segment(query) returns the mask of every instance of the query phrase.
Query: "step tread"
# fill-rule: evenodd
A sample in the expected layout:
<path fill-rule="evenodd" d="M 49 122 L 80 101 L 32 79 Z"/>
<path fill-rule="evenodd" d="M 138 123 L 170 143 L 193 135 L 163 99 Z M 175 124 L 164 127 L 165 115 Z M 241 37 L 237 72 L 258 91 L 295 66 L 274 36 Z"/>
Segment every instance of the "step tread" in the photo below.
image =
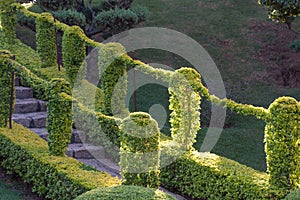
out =
<path fill-rule="evenodd" d="M 23 113 L 19 113 L 13 114 L 13 119 L 16 118 L 35 118 L 40 117 L 38 118 L 44 117 L 42 118 L 46 117 L 45 118 L 47 117 L 47 112 L 41 111 L 43 112 L 39 112 Z"/>

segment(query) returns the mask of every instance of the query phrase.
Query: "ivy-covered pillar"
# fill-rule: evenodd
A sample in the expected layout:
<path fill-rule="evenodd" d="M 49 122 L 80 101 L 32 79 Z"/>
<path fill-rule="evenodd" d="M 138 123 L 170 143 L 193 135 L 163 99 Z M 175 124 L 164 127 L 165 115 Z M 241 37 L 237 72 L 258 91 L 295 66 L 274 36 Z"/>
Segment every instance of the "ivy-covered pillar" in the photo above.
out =
<path fill-rule="evenodd" d="M 270 175 L 270 184 L 276 188 L 282 190 L 286 192 L 290 190 L 296 189 L 300 184 L 300 103 L 293 98 L 289 97 L 280 97 L 271 104 L 269 108 L 269 119 L 266 126 L 265 131 L 265 149 L 267 156 L 267 171 Z"/>
<path fill-rule="evenodd" d="M 17 20 L 16 10 L 15 7 L 12 6 L 13 3 L 16 3 L 16 0 L 1 0 L 0 3 L 0 14 L 2 30 L 4 33 L 6 42 L 12 44 L 14 40 L 16 37 L 16 30 L 15 28 Z"/>
<path fill-rule="evenodd" d="M 170 119 L 171 129 L 171 135 L 174 142 L 175 142 L 183 148 L 180 150 L 185 150 L 187 151 L 191 149 L 193 144 L 196 140 L 197 131 L 200 130 L 200 107 L 201 99 L 198 93 L 195 92 L 193 88 L 193 81 L 200 81 L 200 75 L 192 69 L 187 68 L 183 68 L 179 70 L 176 70 L 171 79 L 169 88 L 170 98 L 170 103 L 169 107 L 171 111 Z"/>
<path fill-rule="evenodd" d="M 120 158 L 121 175 L 124 180 L 123 185 L 134 185 L 147 187 L 154 188 L 158 188 L 160 184 L 160 172 L 159 168 L 160 162 L 160 132 L 157 123 L 149 114 L 140 112 L 135 112 L 137 113 L 132 113 L 126 118 L 121 122 L 120 128 L 122 131 L 121 137 Z"/>
<path fill-rule="evenodd" d="M 67 82 L 63 79 L 59 79 L 55 78 L 57 79 L 52 79 L 50 83 L 48 88 L 49 92 L 49 98 L 47 106 L 47 118 L 46 129 L 49 134 L 48 138 L 48 142 L 49 150 L 51 155 L 59 156 L 63 156 L 66 152 L 71 139 L 72 131 L 72 118 L 73 120 L 72 111 L 72 99 L 70 95 L 69 97 L 70 91 L 69 86 Z"/>
<path fill-rule="evenodd" d="M 82 36 L 83 36 L 84 32 L 83 31 L 80 27 L 76 26 L 73 26 L 69 28 L 64 32 L 62 43 L 62 51 L 63 63 L 66 70 L 66 73 L 68 77 L 68 81 L 70 82 L 72 88 L 77 77 L 80 67 L 81 69 L 82 66 L 84 71 L 81 72 L 81 76 L 85 76 L 85 70 L 87 69 L 84 69 L 85 63 L 84 63 L 86 56 L 85 42 Z"/>
<path fill-rule="evenodd" d="M 42 63 L 41 62 L 41 67 L 43 68 L 56 66 L 57 55 L 56 44 L 54 19 L 52 15 L 49 13 L 41 13 L 36 19 L 36 36 L 37 52 L 39 56 Z"/>
<path fill-rule="evenodd" d="M 0 51 L 0 75 L 1 73 L 0 82 L 0 95 L 1 99 L 0 104 L 0 127 L 4 128 L 5 126 L 6 128 L 9 119 L 10 111 L 10 97 L 11 93 L 12 77 L 13 66 L 11 60 L 12 58 L 10 53 L 6 51 Z M 12 105 L 12 108 L 14 108 L 14 105 Z M 15 102 L 15 101 L 16 100 L 12 101 Z M 15 90 L 14 93 L 15 95 Z"/>

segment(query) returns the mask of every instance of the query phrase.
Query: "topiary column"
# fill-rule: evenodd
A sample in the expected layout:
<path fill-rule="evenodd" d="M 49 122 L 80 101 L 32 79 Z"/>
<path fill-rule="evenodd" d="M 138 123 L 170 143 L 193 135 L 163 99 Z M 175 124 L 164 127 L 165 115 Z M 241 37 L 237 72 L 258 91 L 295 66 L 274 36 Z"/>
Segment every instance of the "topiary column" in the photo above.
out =
<path fill-rule="evenodd" d="M 68 77 L 68 81 L 70 82 L 71 86 L 72 88 L 73 86 L 78 73 L 81 66 L 84 66 L 84 63 L 86 56 L 85 42 L 82 36 L 84 33 L 82 29 L 80 27 L 76 26 L 72 26 L 65 31 L 63 37 L 62 45 L 62 49 L 63 63 L 66 70 L 66 73 Z M 85 72 L 81 72 L 81 76 L 85 76 Z"/>
<path fill-rule="evenodd" d="M 54 20 L 53 16 L 49 13 L 41 13 L 36 19 L 36 34 L 37 52 L 42 62 L 41 67 L 43 68 L 56 66 L 57 65 L 56 61 L 57 55 L 56 45 L 55 30 Z"/>
<path fill-rule="evenodd" d="M 4 33 L 6 42 L 10 43 L 14 43 L 13 42 L 16 37 L 16 32 L 15 28 L 17 20 L 16 11 L 16 9 L 11 5 L 14 3 L 16 3 L 16 0 L 1 0 L 0 3 L 0 14 L 2 30 Z"/>
<path fill-rule="evenodd" d="M 50 83 L 48 88 L 49 92 L 49 100 L 47 106 L 47 120 L 46 127 L 49 134 L 48 141 L 49 150 L 51 155 L 59 156 L 63 156 L 66 152 L 71 139 L 72 131 L 72 98 L 67 94 L 70 94 L 70 90 L 67 82 L 63 79 L 52 79 Z"/>
<path fill-rule="evenodd" d="M 127 78 L 126 63 L 122 56 L 126 52 L 123 46 L 119 44 L 111 43 L 99 48 L 98 53 L 98 59 L 99 75 L 101 82 L 101 86 L 100 86 L 104 93 L 104 108 L 101 112 L 107 115 L 123 118 L 129 114 L 126 108 L 125 103 L 125 99 L 127 92 Z"/>
<path fill-rule="evenodd" d="M 193 144 L 196 140 L 197 131 L 200 130 L 200 107 L 201 99 L 198 93 L 195 92 L 193 88 L 193 81 L 200 81 L 200 76 L 195 70 L 187 68 L 182 68 L 182 69 L 175 71 L 170 82 L 169 90 L 170 96 L 170 103 L 169 107 L 172 112 L 170 116 L 171 130 L 171 135 L 174 141 L 183 148 L 180 150 L 190 150 Z"/>
<path fill-rule="evenodd" d="M 159 161 L 160 153 L 160 132 L 157 123 L 149 114 L 140 112 L 135 112 L 137 113 L 132 113 L 126 118 L 121 122 L 120 128 L 123 132 L 121 136 L 120 159 L 121 174 L 124 180 L 123 185 L 134 185 L 154 188 L 158 188 L 160 183 L 159 179 L 160 179 Z"/>
<path fill-rule="evenodd" d="M 0 127 L 6 127 L 9 119 L 10 109 L 10 96 L 12 81 L 12 76 L 13 66 L 11 62 L 11 56 L 9 52 L 5 51 L 0 51 L 0 75 L 1 73 L 0 82 L 0 95 L 1 99 L 0 104 Z"/>
<path fill-rule="evenodd" d="M 270 175 L 270 184 L 275 187 L 284 191 L 296 189 L 300 184 L 300 103 L 293 98 L 289 97 L 280 97 L 271 104 L 269 108 L 269 119 L 266 126 L 265 131 L 265 149 L 267 156 L 267 171 Z"/>

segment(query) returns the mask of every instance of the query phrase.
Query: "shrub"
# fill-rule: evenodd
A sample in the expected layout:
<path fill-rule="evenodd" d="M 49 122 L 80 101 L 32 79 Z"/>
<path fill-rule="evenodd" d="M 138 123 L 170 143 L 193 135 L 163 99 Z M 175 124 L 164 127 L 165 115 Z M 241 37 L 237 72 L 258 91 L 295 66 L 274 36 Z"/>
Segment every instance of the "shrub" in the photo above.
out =
<path fill-rule="evenodd" d="M 200 98 L 199 94 L 194 91 L 191 85 L 190 81 L 200 81 L 200 75 L 194 70 L 186 68 L 181 69 L 176 71 L 173 76 L 169 86 L 170 100 L 170 105 L 169 107 L 172 112 L 170 116 L 171 130 L 171 134 L 173 141 L 181 145 L 186 150 L 191 149 L 193 144 L 196 140 L 197 131 L 200 129 Z"/>
<path fill-rule="evenodd" d="M 297 52 L 299 52 L 300 50 L 300 39 L 297 39 L 295 40 L 289 44 L 289 48 L 296 51 Z"/>
<path fill-rule="evenodd" d="M 286 200 L 300 200 L 300 189 L 292 191 L 283 199 Z"/>
<path fill-rule="evenodd" d="M 146 21 L 149 15 L 149 11 L 146 7 L 137 5 L 133 6 L 132 7 L 130 10 L 136 14 L 138 18 L 138 23 L 144 21 Z"/>
<path fill-rule="evenodd" d="M 84 63 L 86 55 L 85 46 L 85 42 L 83 39 L 82 35 L 84 34 L 81 28 L 76 26 L 74 26 L 67 29 L 64 33 L 63 38 L 62 45 L 63 63 L 66 70 L 66 73 L 68 77 L 68 81 L 70 82 L 72 88 L 73 86 L 75 81 L 77 77 L 77 73 L 78 73 L 81 66 L 84 66 Z M 82 75 L 84 75 L 84 73 L 82 70 Z"/>
<path fill-rule="evenodd" d="M 1 73 L 0 82 L 0 94 L 1 98 L 0 105 L 0 127 L 6 127 L 9 119 L 10 109 L 10 102 L 11 90 L 12 80 L 13 64 L 11 60 L 11 55 L 9 52 L 0 50 L 0 75 Z M 12 95 L 15 95 L 15 91 L 14 94 Z"/>
<path fill-rule="evenodd" d="M 160 132 L 156 121 L 152 119 L 150 115 L 146 113 L 137 112 L 131 114 L 121 122 L 120 128 L 122 131 L 121 137 L 120 158 L 120 162 L 121 174 L 124 180 L 123 184 L 128 185 L 134 185 L 154 188 L 158 188 L 160 183 L 159 180 L 159 162 L 160 150 L 159 146 L 160 138 Z"/>
<path fill-rule="evenodd" d="M 289 97 L 280 97 L 271 104 L 269 108 L 269 119 L 266 126 L 265 131 L 265 149 L 267 156 L 267 171 L 270 175 L 270 184 L 274 186 L 279 189 L 287 191 L 290 189 L 297 189 L 300 184 L 300 150 L 299 146 L 300 130 L 299 122 L 300 116 L 300 103 L 293 98 Z"/>
<path fill-rule="evenodd" d="M 16 2 L 16 0 L 2 0 L 0 3 L 0 14 L 2 30 L 3 31 L 5 36 L 6 42 L 11 43 L 13 43 L 14 39 L 16 39 L 16 32 L 15 28 L 17 16 L 16 17 L 16 12 L 15 8 L 10 5 Z"/>
<path fill-rule="evenodd" d="M 57 19 L 61 22 L 65 23 L 71 26 L 75 25 L 80 27 L 83 28 L 86 26 L 86 18 L 84 14 L 76 11 L 77 10 L 60 10 L 52 13 L 55 17 Z"/>
<path fill-rule="evenodd" d="M 69 88 L 67 82 L 63 79 L 53 79 L 50 83 L 48 88 L 49 92 L 49 100 L 47 106 L 47 130 L 49 134 L 48 143 L 51 156 L 52 155 L 59 156 L 63 156 L 66 152 L 71 139 L 72 131 L 72 97 L 68 96 L 65 92 L 70 93 Z"/>
<path fill-rule="evenodd" d="M 157 189 L 146 188 L 137 186 L 117 186 L 115 187 L 111 187 L 100 189 L 96 189 L 83 194 L 75 199 L 76 200 L 87 200 L 85 199 L 94 200 L 100 199 L 103 200 L 122 200 L 126 199 L 131 200 L 175 200 L 175 198 L 168 194 L 164 193 L 164 192 Z"/>
<path fill-rule="evenodd" d="M 55 32 L 54 19 L 51 14 L 47 13 L 43 13 L 39 15 L 38 16 L 36 20 L 36 31 L 37 31 L 36 35 L 37 49 L 38 54 L 42 62 L 41 66 L 42 68 L 56 66 L 56 60 L 57 56 L 56 43 Z"/>
<path fill-rule="evenodd" d="M 211 153 L 200 153 L 196 151 L 192 151 L 187 153 L 178 159 L 173 163 L 162 169 L 161 170 L 161 184 L 168 189 L 184 195 L 187 195 L 194 199 L 217 199 L 215 200 L 224 199 L 247 199 L 252 200 L 275 199 L 280 199 L 283 194 L 276 190 L 272 190 L 268 181 L 269 177 L 266 173 L 260 172 L 231 160 Z"/>
<path fill-rule="evenodd" d="M 103 91 L 104 95 L 104 103 L 105 107 L 102 111 L 103 114 L 116 116 L 120 118 L 126 117 L 128 115 L 128 111 L 125 105 L 125 99 L 127 91 L 127 80 L 126 63 L 121 57 L 125 52 L 124 47 L 118 44 L 111 43 L 113 44 L 108 44 L 103 47 L 99 47 L 98 51 L 99 57 L 98 59 L 99 75 L 101 82 L 101 86 L 100 86 Z"/>
<path fill-rule="evenodd" d="M 103 11 L 98 14 L 95 18 L 96 24 L 99 29 L 104 30 L 104 35 L 110 36 L 123 31 L 127 30 L 131 28 L 139 22 L 139 19 L 136 13 L 135 13 L 129 9 L 122 9 L 117 8 L 106 11 Z"/>
<path fill-rule="evenodd" d="M 22 177 L 25 182 L 32 184 L 32 190 L 41 196 L 51 199 L 57 199 L 66 200 L 73 199 L 83 193 L 92 189 L 119 185 L 120 181 L 116 178 L 112 178 L 109 174 L 93 170 L 73 158 L 67 157 L 58 157 L 49 155 L 47 143 L 36 134 L 20 125 L 14 124 L 12 129 L 8 129 L 0 128 L 0 157 L 2 166 L 7 169 L 9 173 L 15 173 Z"/>

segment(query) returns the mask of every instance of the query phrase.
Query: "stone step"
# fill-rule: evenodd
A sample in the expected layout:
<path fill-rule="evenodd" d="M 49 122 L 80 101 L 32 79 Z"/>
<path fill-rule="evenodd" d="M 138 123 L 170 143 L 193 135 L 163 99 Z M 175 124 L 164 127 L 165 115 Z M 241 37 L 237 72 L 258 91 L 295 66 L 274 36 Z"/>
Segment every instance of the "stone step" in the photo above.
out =
<path fill-rule="evenodd" d="M 19 99 L 26 99 L 33 98 L 33 90 L 30 88 L 20 86 L 16 86 L 16 98 Z"/>
<path fill-rule="evenodd" d="M 95 146 L 87 144 L 74 143 L 69 145 L 67 153 L 68 156 L 73 157 L 77 159 L 83 158 L 86 159 L 92 159 L 95 157 L 99 158 L 97 159 L 101 159 L 105 158 L 105 151 L 103 147 L 101 146 Z"/>
<path fill-rule="evenodd" d="M 13 119 L 15 122 L 20 124 L 28 128 L 45 128 L 46 126 L 46 124 L 47 112 L 32 112 L 34 113 L 19 114 L 15 114 L 13 115 Z"/>
<path fill-rule="evenodd" d="M 38 100 L 34 98 L 30 98 L 28 99 L 16 99 L 15 107 L 14 109 L 14 113 L 18 114 L 19 113 L 27 113 L 38 112 L 42 111 L 43 112 L 47 110 L 46 106 L 46 102 L 44 101 Z"/>
<path fill-rule="evenodd" d="M 84 143 L 86 140 L 86 134 L 82 131 L 74 129 L 73 128 L 71 139 L 71 143 Z M 42 138 L 45 140 L 49 139 L 48 138 L 49 133 L 47 132 L 46 128 L 29 128 L 37 134 Z"/>

